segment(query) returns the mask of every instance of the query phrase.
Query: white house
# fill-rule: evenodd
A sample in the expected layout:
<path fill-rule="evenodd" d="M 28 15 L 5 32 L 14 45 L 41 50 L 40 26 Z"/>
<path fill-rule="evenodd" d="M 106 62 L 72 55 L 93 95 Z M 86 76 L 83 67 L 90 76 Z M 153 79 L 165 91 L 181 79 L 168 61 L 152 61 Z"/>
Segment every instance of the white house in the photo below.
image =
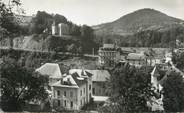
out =
<path fill-rule="evenodd" d="M 53 93 L 52 102 L 53 100 L 52 105 L 55 109 L 59 109 L 64 110 L 62 109 L 73 110 L 78 110 L 82 108 L 82 106 L 83 106 L 89 102 L 90 102 L 92 95 L 92 74 L 86 71 L 87 70 L 79 69 L 73 69 L 69 71 L 69 75 L 67 75 L 63 76 L 63 78 L 57 82 L 53 84 L 52 85 L 52 91 Z"/>
<path fill-rule="evenodd" d="M 67 24 L 61 23 L 57 24 L 56 25 L 55 20 L 52 25 L 52 35 L 56 35 L 61 36 L 70 34 L 69 33 L 69 28 Z"/>

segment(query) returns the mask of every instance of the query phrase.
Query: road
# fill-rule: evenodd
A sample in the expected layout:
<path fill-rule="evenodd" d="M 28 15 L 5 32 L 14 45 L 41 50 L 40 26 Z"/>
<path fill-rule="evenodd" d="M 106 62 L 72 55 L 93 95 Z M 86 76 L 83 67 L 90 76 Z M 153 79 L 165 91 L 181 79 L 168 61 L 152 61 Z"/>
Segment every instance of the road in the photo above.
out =
<path fill-rule="evenodd" d="M 47 53 L 54 53 L 54 51 L 44 51 L 38 50 L 28 49 L 14 48 L 12 49 L 16 50 L 25 51 L 34 52 Z M 70 55 L 73 56 L 71 55 L 75 56 L 73 53 L 67 52 L 59 52 L 56 54 L 65 55 Z M 98 58 L 98 55 L 87 54 L 83 54 L 83 56 L 88 57 L 94 58 Z M 10 49 L 9 47 L 0 47 L 1 50 L 5 49 L 3 50 Z"/>

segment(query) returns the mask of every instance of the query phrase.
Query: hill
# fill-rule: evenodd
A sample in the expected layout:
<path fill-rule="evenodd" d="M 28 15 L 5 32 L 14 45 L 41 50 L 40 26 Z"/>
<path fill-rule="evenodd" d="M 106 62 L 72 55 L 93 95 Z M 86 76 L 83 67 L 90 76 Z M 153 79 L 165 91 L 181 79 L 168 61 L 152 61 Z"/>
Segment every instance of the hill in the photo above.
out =
<path fill-rule="evenodd" d="M 130 35 L 143 30 L 150 29 L 164 29 L 174 24 L 179 24 L 183 22 L 184 22 L 184 21 L 173 17 L 171 17 L 159 11 L 153 9 L 149 9 L 147 8 L 145 9 L 141 9 L 134 12 L 126 15 L 112 22 L 107 23 L 95 26 L 93 26 L 93 28 L 95 31 L 96 35 L 110 34 L 123 35 Z"/>
<path fill-rule="evenodd" d="M 131 47 L 175 47 L 176 45 L 175 43 L 176 39 L 181 40 L 179 41 L 184 42 L 184 21 L 167 15 L 159 11 L 153 9 L 149 9 L 148 8 L 144 9 L 141 9 L 134 12 L 126 15 L 112 22 L 107 23 L 99 25 L 93 26 L 94 31 L 96 38 L 97 41 L 101 43 L 116 43 L 120 45 L 118 46 Z"/>

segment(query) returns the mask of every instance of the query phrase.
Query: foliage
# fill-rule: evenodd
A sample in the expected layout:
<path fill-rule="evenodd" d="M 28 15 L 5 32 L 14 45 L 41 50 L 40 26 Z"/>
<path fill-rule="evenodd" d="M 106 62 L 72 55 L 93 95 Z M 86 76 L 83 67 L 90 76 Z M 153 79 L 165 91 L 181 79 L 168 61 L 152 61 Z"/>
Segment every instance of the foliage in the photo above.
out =
<path fill-rule="evenodd" d="M 134 67 L 128 66 L 130 65 L 126 65 L 124 66 L 116 66 L 116 68 L 112 70 L 111 76 L 107 83 L 107 93 L 109 94 L 111 102 L 109 107 L 116 108 L 114 109 L 115 111 L 113 112 L 145 112 L 149 111 L 149 107 L 147 106 L 147 102 L 150 101 L 151 97 L 154 96 L 154 93 L 152 89 L 151 90 L 150 76 L 149 71 L 144 68 L 145 69 L 139 69 Z"/>
<path fill-rule="evenodd" d="M 19 26 L 18 21 L 15 17 L 15 15 L 13 11 L 12 10 L 16 7 L 18 9 L 19 9 L 21 4 L 20 0 L 10 0 L 8 5 L 6 4 L 2 1 L 0 1 L 0 26 L 8 31 L 9 35 L 12 34 L 16 34 L 20 33 L 21 29 L 22 31 L 21 26 Z"/>
<path fill-rule="evenodd" d="M 38 11 L 36 15 L 37 16 L 33 18 L 32 21 L 30 32 L 33 33 L 34 33 L 38 34 L 43 33 L 43 32 L 46 28 L 51 29 L 52 21 L 53 23 L 52 19 L 53 17 L 49 14 L 43 11 L 44 12 Z"/>
<path fill-rule="evenodd" d="M 184 107 L 184 85 L 183 76 L 178 73 L 174 72 L 171 72 L 168 76 L 166 81 L 164 82 L 163 87 L 163 102 L 164 108 L 166 112 L 183 112 L 184 110 L 183 105 Z"/>
<path fill-rule="evenodd" d="M 176 66 L 178 68 L 183 71 L 184 71 L 183 68 L 184 70 L 184 64 L 183 66 L 184 62 L 184 53 L 183 52 L 181 53 L 177 53 L 173 52 L 172 62 L 173 60 L 173 62 Z"/>
<path fill-rule="evenodd" d="M 1 103 L 3 111 L 22 111 L 22 107 L 26 102 L 35 101 L 41 101 L 47 98 L 48 95 L 44 87 L 48 85 L 48 78 L 45 77 L 40 75 L 32 70 L 25 68 L 19 65 L 16 60 L 8 57 L 4 57 L 3 61 L 0 66 L 1 83 L 2 95 Z"/>
<path fill-rule="evenodd" d="M 98 49 L 98 45 L 96 44 L 94 40 L 94 36 L 93 29 L 90 27 L 86 25 L 83 25 L 81 28 L 81 39 L 82 49 L 83 53 L 92 53 L 93 49 L 97 50 Z"/>

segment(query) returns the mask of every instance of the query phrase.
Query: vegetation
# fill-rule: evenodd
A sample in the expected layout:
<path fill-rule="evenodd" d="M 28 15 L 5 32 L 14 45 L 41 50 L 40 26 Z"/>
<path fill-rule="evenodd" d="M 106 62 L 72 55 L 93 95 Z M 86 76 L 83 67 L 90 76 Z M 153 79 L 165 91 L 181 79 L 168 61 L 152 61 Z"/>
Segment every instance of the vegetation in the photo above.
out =
<path fill-rule="evenodd" d="M 119 66 L 115 68 L 112 72 L 112 75 L 107 83 L 107 93 L 109 94 L 110 98 L 110 104 L 105 107 L 102 108 L 102 111 L 107 112 L 131 112 L 145 112 L 149 111 L 149 106 L 148 108 L 147 103 L 154 95 L 154 93 L 152 89 L 151 90 L 150 76 L 149 72 L 146 68 L 138 69 L 134 67 L 128 66 L 130 65 L 126 65 L 124 66 Z"/>
<path fill-rule="evenodd" d="M 182 71 L 184 71 L 183 68 L 184 70 L 184 64 L 183 66 L 184 62 L 184 53 L 183 52 L 181 53 L 177 53 L 173 52 L 173 56 L 172 59 L 173 63 L 177 66 L 176 67 Z"/>
<path fill-rule="evenodd" d="M 168 76 L 166 81 L 164 82 L 163 87 L 163 102 L 164 108 L 166 112 L 183 112 L 184 110 L 183 105 L 184 107 L 184 85 L 183 76 L 178 73 L 174 72 L 171 72 Z"/>
<path fill-rule="evenodd" d="M 126 15 L 113 22 L 107 23 L 101 25 L 93 26 L 97 41 L 100 43 L 107 42 L 118 42 L 120 46 L 129 47 L 175 47 L 175 43 L 176 39 L 181 40 L 179 41 L 183 42 L 184 31 L 183 20 L 178 19 L 168 16 L 167 15 L 153 9 L 142 9 Z"/>
<path fill-rule="evenodd" d="M 39 74 L 34 72 L 35 71 L 21 66 L 15 59 L 8 57 L 4 57 L 2 62 L 0 66 L 1 83 L 2 95 L 1 101 L 2 109 L 5 111 L 22 111 L 23 109 L 24 104 L 31 102 L 29 101 L 35 102 L 40 101 L 44 101 L 47 97 L 48 95 L 45 89 L 45 88 L 48 84 L 48 78 L 40 75 Z"/>

